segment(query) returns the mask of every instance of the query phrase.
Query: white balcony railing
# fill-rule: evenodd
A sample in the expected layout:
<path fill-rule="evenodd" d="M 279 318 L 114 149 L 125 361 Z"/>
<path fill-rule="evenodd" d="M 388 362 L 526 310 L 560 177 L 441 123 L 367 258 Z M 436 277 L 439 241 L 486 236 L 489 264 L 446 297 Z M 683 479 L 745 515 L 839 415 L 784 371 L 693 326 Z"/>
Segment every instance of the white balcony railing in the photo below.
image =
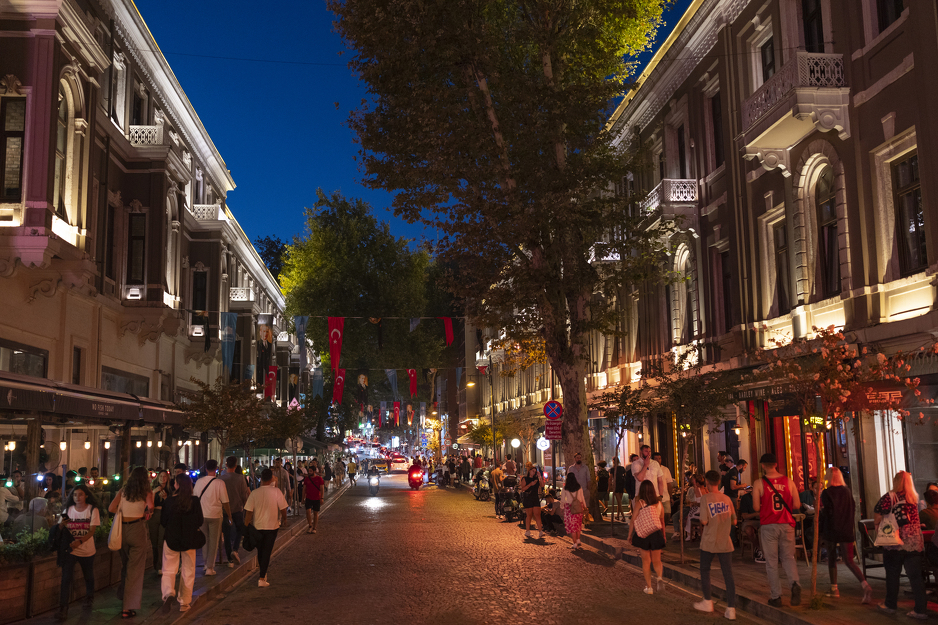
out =
<path fill-rule="evenodd" d="M 215 221 L 219 219 L 220 209 L 220 204 L 214 204 L 210 205 L 193 205 L 191 212 L 197 221 Z"/>
<path fill-rule="evenodd" d="M 652 212 L 661 205 L 693 203 L 697 201 L 697 181 L 693 179 L 663 179 L 649 194 L 643 203 L 642 208 L 644 212 Z"/>
<path fill-rule="evenodd" d="M 255 300 L 253 289 L 246 287 L 230 287 L 229 292 L 229 300 L 233 302 L 252 302 Z"/>
<path fill-rule="evenodd" d="M 129 140 L 132 145 L 137 146 L 158 146 L 163 144 L 163 125 L 131 125 L 129 128 Z"/>
<path fill-rule="evenodd" d="M 846 86 L 843 59 L 841 54 L 823 54 L 798 51 L 795 56 L 743 103 L 742 114 L 742 125 L 744 130 L 751 128 L 756 122 L 795 88 L 838 88 Z"/>

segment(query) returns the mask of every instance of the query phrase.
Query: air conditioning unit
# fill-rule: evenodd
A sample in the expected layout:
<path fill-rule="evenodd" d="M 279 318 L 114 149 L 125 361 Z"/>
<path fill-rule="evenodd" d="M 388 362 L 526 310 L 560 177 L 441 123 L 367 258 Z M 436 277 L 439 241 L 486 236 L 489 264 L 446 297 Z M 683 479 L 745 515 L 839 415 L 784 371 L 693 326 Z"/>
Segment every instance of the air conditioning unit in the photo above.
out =
<path fill-rule="evenodd" d="M 132 287 L 127 289 L 126 294 L 126 299 L 131 300 L 140 300 L 142 297 L 142 288 L 138 287 Z"/>
<path fill-rule="evenodd" d="M 190 327 L 190 335 L 193 337 L 204 337 L 204 327 L 201 325 L 195 325 Z"/>

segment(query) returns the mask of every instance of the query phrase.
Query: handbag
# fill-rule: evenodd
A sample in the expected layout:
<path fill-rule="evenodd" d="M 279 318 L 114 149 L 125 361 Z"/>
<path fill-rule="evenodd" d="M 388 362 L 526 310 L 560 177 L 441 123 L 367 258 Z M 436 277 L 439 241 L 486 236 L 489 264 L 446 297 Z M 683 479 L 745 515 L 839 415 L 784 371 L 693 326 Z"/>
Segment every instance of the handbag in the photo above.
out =
<path fill-rule="evenodd" d="M 646 538 L 654 533 L 663 529 L 659 511 L 657 505 L 650 506 L 648 505 L 642 507 L 636 516 L 633 521 L 636 534 L 642 538 Z"/>
<path fill-rule="evenodd" d="M 243 548 L 247 551 L 252 551 L 257 548 L 257 540 L 256 529 L 252 524 L 245 527 L 245 532 L 242 541 Z"/>
<path fill-rule="evenodd" d="M 194 537 L 193 544 L 193 549 L 201 549 L 206 544 L 207 540 L 204 534 L 201 529 L 197 529 Z"/>
<path fill-rule="evenodd" d="M 571 503 L 569 507 L 570 513 L 576 515 L 583 514 L 584 510 L 584 506 L 579 498 L 574 498 Z"/>
<path fill-rule="evenodd" d="M 904 545 L 899 533 L 899 525 L 893 510 L 898 503 L 898 499 L 895 494 L 890 491 L 891 505 L 888 513 L 884 515 L 882 521 L 878 527 L 874 545 L 878 547 L 894 547 Z"/>
<path fill-rule="evenodd" d="M 112 523 L 108 538 L 108 548 L 112 551 L 117 551 L 121 549 L 122 543 L 122 533 L 123 515 L 120 506 L 112 519 Z"/>

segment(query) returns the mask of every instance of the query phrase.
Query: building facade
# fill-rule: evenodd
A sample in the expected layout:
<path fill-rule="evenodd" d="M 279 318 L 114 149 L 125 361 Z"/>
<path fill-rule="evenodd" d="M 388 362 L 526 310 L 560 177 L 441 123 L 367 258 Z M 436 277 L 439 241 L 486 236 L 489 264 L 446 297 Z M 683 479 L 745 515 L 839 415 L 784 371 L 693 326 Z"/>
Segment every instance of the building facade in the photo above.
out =
<path fill-rule="evenodd" d="M 5 312 L 0 318 L 0 388 L 7 401 L 0 403 L 0 437 L 20 439 L 21 464 L 29 469 L 104 465 L 104 472 L 129 465 L 164 466 L 173 458 L 169 446 L 195 466 L 205 459 L 208 441 L 181 430 L 181 414 L 171 407 L 195 387 L 191 377 L 210 383 L 223 375 L 233 380 L 256 378 L 262 386 L 272 366 L 278 366 L 276 398 L 286 398 L 293 341 L 283 321 L 284 297 L 227 205 L 227 194 L 236 187 L 230 172 L 131 0 L 0 0 L 0 282 Z M 232 368 L 222 371 L 220 313 L 237 312 L 235 353 Z M 61 397 L 74 396 L 77 407 L 69 408 Z M 201 445 L 180 445 L 190 435 L 199 441 Z"/>

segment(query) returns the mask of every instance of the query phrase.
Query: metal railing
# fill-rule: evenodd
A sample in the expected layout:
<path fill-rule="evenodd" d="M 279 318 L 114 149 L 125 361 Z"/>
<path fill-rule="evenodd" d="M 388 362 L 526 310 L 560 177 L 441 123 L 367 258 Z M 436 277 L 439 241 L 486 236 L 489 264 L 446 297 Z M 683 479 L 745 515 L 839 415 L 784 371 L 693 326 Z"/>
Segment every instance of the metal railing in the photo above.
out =
<path fill-rule="evenodd" d="M 645 213 L 653 211 L 663 204 L 672 204 L 693 203 L 697 201 L 697 181 L 693 179 L 663 179 L 649 194 L 641 206 Z"/>
<path fill-rule="evenodd" d="M 129 128 L 129 134 L 128 138 L 131 144 L 135 146 L 158 146 L 163 144 L 163 125 L 131 125 Z"/>

